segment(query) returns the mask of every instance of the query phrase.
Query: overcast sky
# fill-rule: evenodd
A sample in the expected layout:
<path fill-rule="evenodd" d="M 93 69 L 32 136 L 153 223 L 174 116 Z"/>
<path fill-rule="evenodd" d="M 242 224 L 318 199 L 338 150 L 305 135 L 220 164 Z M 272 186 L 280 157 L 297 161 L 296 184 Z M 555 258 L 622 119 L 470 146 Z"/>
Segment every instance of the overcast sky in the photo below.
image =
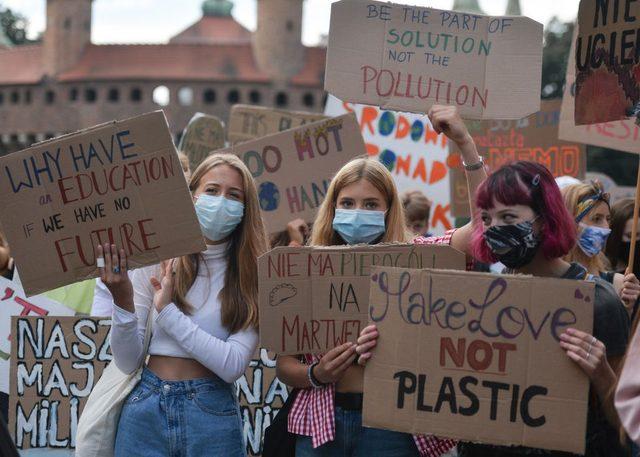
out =
<path fill-rule="evenodd" d="M 200 18 L 202 0 L 94 0 L 92 36 L 93 43 L 162 43 Z M 554 15 L 568 21 L 576 18 L 579 0 L 520 0 L 524 14 L 544 24 Z M 321 35 L 329 32 L 330 5 L 334 0 L 305 0 L 303 40 L 307 45 L 316 45 Z M 30 21 L 29 34 L 33 38 L 45 29 L 45 8 L 46 0 L 0 0 L 0 5 L 11 8 L 25 15 Z M 235 0 L 234 17 L 240 22 L 250 29 L 254 29 L 256 21 L 256 0 Z M 445 9 L 451 9 L 454 0 L 396 0 L 395 3 L 403 3 Z M 487 14 L 503 14 L 508 0 L 480 0 L 480 4 Z"/>

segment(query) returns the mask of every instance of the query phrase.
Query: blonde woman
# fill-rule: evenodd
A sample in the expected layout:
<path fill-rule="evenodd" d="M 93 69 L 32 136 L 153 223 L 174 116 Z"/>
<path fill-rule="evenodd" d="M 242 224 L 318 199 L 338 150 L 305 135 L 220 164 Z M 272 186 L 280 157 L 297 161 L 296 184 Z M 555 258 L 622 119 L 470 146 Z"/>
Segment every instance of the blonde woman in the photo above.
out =
<path fill-rule="evenodd" d="M 605 193 L 600 182 L 574 184 L 564 187 L 561 191 L 565 205 L 574 219 L 577 229 L 578 237 L 577 242 L 570 252 L 565 256 L 564 260 L 578 263 L 584 266 L 589 273 L 602 278 L 613 285 L 629 312 L 631 312 L 640 294 L 640 283 L 634 274 L 624 275 L 611 271 L 608 267 L 608 261 L 603 251 L 611 232 L 610 225 L 611 215 L 609 199 L 609 194 Z"/>
<path fill-rule="evenodd" d="M 345 343 L 320 356 L 302 355 L 304 363 L 294 356 L 280 356 L 277 360 L 277 377 L 285 383 L 300 390 L 288 414 L 288 431 L 297 435 L 296 457 L 348 457 L 382 455 L 391 457 L 427 455 L 428 450 L 438 449 L 444 453 L 456 445 L 452 441 L 363 427 L 361 414 L 363 381 L 363 368 L 354 363 L 357 357 L 355 344 Z M 391 174 L 382 164 L 372 158 L 360 158 L 347 163 L 333 178 L 312 229 L 310 245 L 323 246 L 368 243 L 410 242 L 413 237 L 406 229 L 403 207 Z M 472 139 L 454 107 L 434 106 L 428 115 L 434 128 L 438 133 L 444 132 L 462 151 L 472 194 L 486 175 Z M 414 238 L 414 242 L 427 244 L 446 243 L 466 252 L 470 244 L 472 229 L 470 225 L 440 238 Z"/>
<path fill-rule="evenodd" d="M 132 281 L 127 276 L 127 262 L 124 251 L 108 245 L 99 248 L 99 254 L 104 253 L 105 266 L 101 273 L 103 281 L 114 297 L 113 325 L 111 343 L 115 364 L 125 373 L 133 372 L 145 356 L 142 352 L 145 323 L 149 312 L 153 313 L 153 330 L 149 351 L 150 356 L 141 381 L 130 394 L 122 411 L 116 438 L 115 456 L 211 455 L 230 456 L 245 456 L 242 423 L 232 383 L 243 374 L 258 344 L 257 257 L 267 250 L 266 236 L 261 217 L 255 184 L 246 166 L 236 156 L 220 154 L 208 157 L 194 172 L 189 185 L 207 249 L 201 253 L 185 256 L 158 266 L 135 270 Z"/>

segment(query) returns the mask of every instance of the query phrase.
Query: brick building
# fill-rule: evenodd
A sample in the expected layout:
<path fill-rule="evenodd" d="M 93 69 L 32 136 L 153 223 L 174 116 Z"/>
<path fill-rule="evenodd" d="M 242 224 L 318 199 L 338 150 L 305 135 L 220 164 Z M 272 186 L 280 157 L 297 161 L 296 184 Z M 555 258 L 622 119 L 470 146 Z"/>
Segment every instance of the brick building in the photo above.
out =
<path fill-rule="evenodd" d="M 301 39 L 303 0 L 257 0 L 257 30 L 251 33 L 231 16 L 233 5 L 230 0 L 207 0 L 203 2 L 201 19 L 163 44 L 94 45 L 91 41 L 92 0 L 47 0 L 47 24 L 42 43 L 10 48 L 0 25 L 0 155 L 20 149 L 38 141 L 114 119 L 120 119 L 158 109 L 164 109 L 173 133 L 177 137 L 193 114 L 199 111 L 215 115 L 226 121 L 232 104 L 244 103 L 320 112 L 324 105 L 323 81 L 325 62 L 325 48 L 303 46 Z"/>

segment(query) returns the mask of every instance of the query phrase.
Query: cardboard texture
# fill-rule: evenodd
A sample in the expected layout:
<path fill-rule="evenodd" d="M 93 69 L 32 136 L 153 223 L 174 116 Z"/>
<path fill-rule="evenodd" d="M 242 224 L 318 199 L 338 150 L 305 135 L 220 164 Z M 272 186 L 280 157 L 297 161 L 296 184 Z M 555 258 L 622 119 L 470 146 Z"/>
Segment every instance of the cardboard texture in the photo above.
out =
<path fill-rule="evenodd" d="M 75 447 L 75 438 L 78 420 L 91 390 L 112 358 L 109 343 L 110 318 L 76 317 L 12 317 L 12 333 L 14 341 L 11 354 L 11 386 L 9 416 L 9 429 L 19 449 L 40 448 L 50 447 L 55 448 Z"/>
<path fill-rule="evenodd" d="M 425 433 L 468 441 L 504 445 L 520 445 L 584 454 L 589 383 L 588 378 L 559 346 L 559 335 L 569 326 L 591 333 L 593 320 L 594 282 L 434 270 L 424 271 L 379 267 L 372 270 L 370 281 L 370 321 L 376 324 L 380 334 L 375 355 L 366 365 L 364 385 L 363 425 L 411 433 Z"/>
<path fill-rule="evenodd" d="M 327 117 L 321 114 L 315 113 L 274 109 L 265 107 L 246 105 L 234 105 L 231 110 L 228 129 L 228 138 L 231 145 L 247 141 L 294 128 L 313 122 L 327 119 Z"/>
<path fill-rule="evenodd" d="M 494 17 L 365 0 L 343 0 L 332 4 L 325 81 L 325 90 L 342 100 L 379 106 L 391 110 L 424 113 L 434 104 L 456 105 L 465 119 L 519 119 L 539 110 L 539 94 L 541 82 L 542 44 L 543 25 L 525 17 Z"/>
<path fill-rule="evenodd" d="M 263 218 L 269 233 L 274 233 L 285 229 L 287 223 L 294 219 L 301 218 L 308 222 L 313 222 L 318 208 L 323 200 L 333 175 L 348 161 L 365 153 L 364 143 L 355 116 L 350 114 L 305 125 L 300 127 L 239 144 L 217 152 L 234 154 L 240 157 L 252 173 L 257 185 Z"/>
<path fill-rule="evenodd" d="M 189 122 L 183 132 L 178 148 L 182 152 L 186 154 L 189 159 L 191 169 L 195 170 L 197 167 L 211 152 L 225 147 L 225 137 L 224 124 L 221 120 L 214 116 L 202 113 L 196 113 Z"/>
<path fill-rule="evenodd" d="M 437 245 L 388 244 L 371 246 L 367 245 L 322 247 L 286 248 L 277 248 L 261 256 L 258 261 L 259 280 L 260 336 L 261 346 L 280 354 L 322 353 L 348 341 L 355 342 L 361 329 L 366 325 L 368 318 L 370 271 L 374 265 L 423 268 L 430 267 L 465 270 L 465 255 L 448 246 Z"/>
<path fill-rule="evenodd" d="M 20 271 L 25 292 L 29 296 L 85 279 L 95 278 L 99 274 L 95 264 L 96 245 L 110 242 L 126 250 L 130 269 L 158 263 L 163 260 L 204 250 L 205 246 L 193 205 L 163 112 L 157 111 L 123 121 L 109 123 L 42 143 L 16 153 L 0 158 L 0 193 L 1 223 Z"/>
<path fill-rule="evenodd" d="M 640 89 L 638 72 L 640 36 L 637 32 L 637 19 L 640 15 L 640 5 L 633 0 L 622 1 L 581 0 L 578 15 L 578 32 L 574 57 L 568 64 L 576 70 L 575 124 L 579 125 L 600 123 L 625 119 L 633 114 L 634 109 L 640 101 Z"/>
<path fill-rule="evenodd" d="M 634 153 L 640 153 L 640 126 L 636 125 L 634 119 L 622 119 L 609 122 L 587 125 L 576 125 L 575 116 L 576 67 L 571 63 L 575 62 L 575 47 L 577 35 L 576 29 L 572 42 L 567 68 L 566 79 L 561 108 L 561 113 L 559 129 L 559 137 L 564 140 L 588 144 Z"/>
<path fill-rule="evenodd" d="M 259 348 L 250 363 L 244 375 L 235 382 L 236 391 L 239 401 L 244 428 L 244 436 L 246 444 L 246 452 L 248 456 L 261 456 L 263 449 L 263 443 L 265 430 L 270 425 L 288 397 L 289 392 L 288 387 L 276 377 L 276 357 L 274 353 L 268 351 L 264 348 Z"/>
<path fill-rule="evenodd" d="M 449 147 L 447 137 L 434 131 L 427 116 L 416 114 L 389 111 L 373 106 L 343 102 L 330 95 L 327 101 L 325 114 L 335 116 L 352 112 L 356 114 L 365 143 L 368 156 L 379 159 L 389 169 L 400 192 L 419 190 L 426 194 L 433 203 L 431 210 L 430 225 L 430 233 L 441 235 L 454 227 L 450 211 L 450 189 L 451 169 L 448 160 Z"/>
<path fill-rule="evenodd" d="M 484 159 L 490 170 L 495 170 L 505 163 L 516 160 L 532 161 L 546 166 L 555 177 L 567 175 L 583 180 L 586 172 L 586 146 L 581 143 L 563 141 L 558 139 L 558 129 L 561 100 L 543 100 L 541 104 L 541 111 L 526 118 L 516 121 L 468 121 L 467 126 L 473 137 L 479 153 Z M 451 192 L 452 214 L 456 217 L 469 217 L 468 188 L 459 150 L 454 143 L 450 143 L 451 150 L 448 162 L 455 165 L 451 173 Z"/>
<path fill-rule="evenodd" d="M 28 316 L 32 315 L 45 316 L 74 316 L 74 310 L 44 295 L 39 295 L 27 298 L 21 284 L 16 270 L 12 281 L 0 276 L 0 391 L 9 395 L 11 340 L 11 322 L 12 316 Z"/>

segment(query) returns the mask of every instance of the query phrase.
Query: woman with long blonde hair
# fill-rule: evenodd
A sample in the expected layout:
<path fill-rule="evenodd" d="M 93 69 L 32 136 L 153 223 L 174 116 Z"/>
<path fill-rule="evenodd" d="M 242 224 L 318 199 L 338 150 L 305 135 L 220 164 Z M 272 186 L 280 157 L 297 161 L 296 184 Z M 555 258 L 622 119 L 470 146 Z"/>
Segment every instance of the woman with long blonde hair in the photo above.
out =
<path fill-rule="evenodd" d="M 630 313 L 640 295 L 640 283 L 634 274 L 623 275 L 614 271 L 609 267 L 607 258 L 603 252 L 611 232 L 610 225 L 611 215 L 609 194 L 604 192 L 602 185 L 595 180 L 588 183 L 572 184 L 561 189 L 562 196 L 566 207 L 574 218 L 577 230 L 578 238 L 576 244 L 563 259 L 568 262 L 576 262 L 585 267 L 590 274 L 600 277 L 613 285 L 616 291 Z"/>
<path fill-rule="evenodd" d="M 296 457 L 342 457 L 380 455 L 397 457 L 423 455 L 429 450 L 438 449 L 445 452 L 455 446 L 454 442 L 433 437 L 418 436 L 378 429 L 362 427 L 362 410 L 363 368 L 356 364 L 356 344 L 346 342 L 322 355 L 279 356 L 277 360 L 277 377 L 285 383 L 299 390 L 288 414 L 288 431 L 296 435 Z M 357 158 L 346 164 L 333 178 L 314 224 L 309 245 L 320 246 L 410 242 L 413 237 L 407 230 L 401 200 L 390 172 L 374 158 Z M 471 195 L 486 176 L 483 166 L 472 139 L 454 107 L 434 106 L 428 115 L 436 132 L 445 134 L 458 145 L 463 154 Z M 414 238 L 413 243 L 434 244 L 450 244 L 460 250 L 468 251 L 473 230 L 470 225 L 442 237 Z"/>
<path fill-rule="evenodd" d="M 245 371 L 258 343 L 257 257 L 267 251 L 267 240 L 261 216 L 255 184 L 248 169 L 235 155 L 216 154 L 203 161 L 188 182 L 207 250 L 135 271 L 131 281 L 126 273 L 128 263 L 123 249 L 107 245 L 99 247 L 99 255 L 104 255 L 105 266 L 101 270 L 101 278 L 114 297 L 113 324 L 111 342 L 115 365 L 125 373 L 132 373 L 144 359 L 143 340 L 148 313 L 153 312 L 153 331 L 148 352 L 149 358 L 141 380 L 128 397 L 123 408 L 116 437 L 115 456 L 206 455 L 245 456 L 242 423 L 233 384 Z"/>

